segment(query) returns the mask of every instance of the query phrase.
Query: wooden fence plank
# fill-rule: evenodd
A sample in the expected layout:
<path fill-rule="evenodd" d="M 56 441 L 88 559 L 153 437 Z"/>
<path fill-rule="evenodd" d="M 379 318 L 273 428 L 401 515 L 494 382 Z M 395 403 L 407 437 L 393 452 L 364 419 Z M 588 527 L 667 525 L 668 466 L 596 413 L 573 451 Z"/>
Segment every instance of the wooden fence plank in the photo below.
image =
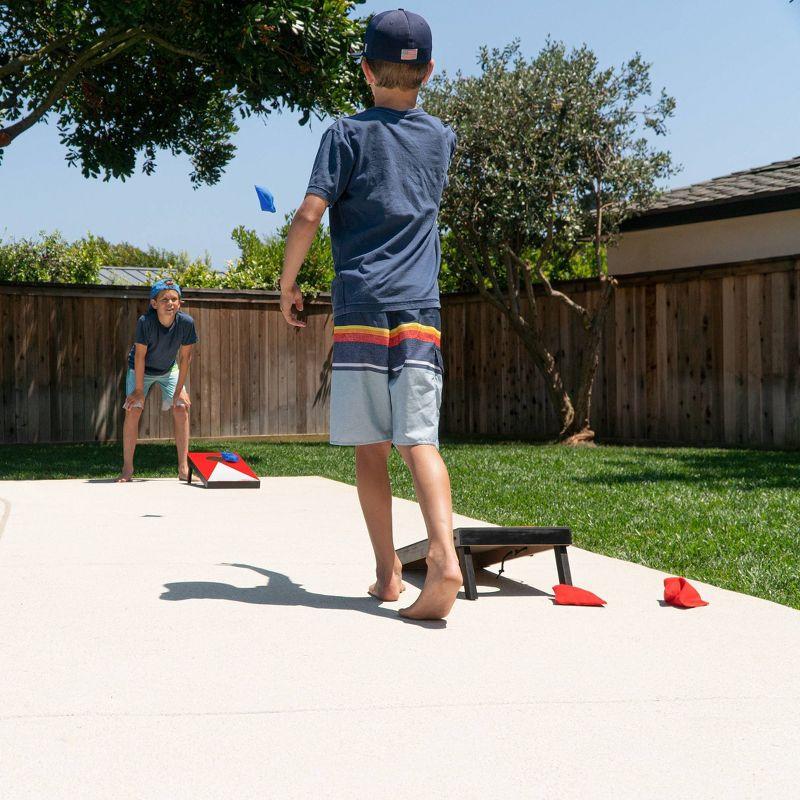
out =
<path fill-rule="evenodd" d="M 14 399 L 15 382 L 14 363 L 16 351 L 16 343 L 14 333 L 14 312 L 15 298 L 5 295 L 0 295 L 0 430 L 3 442 L 15 441 L 14 416 L 15 412 Z"/>
<path fill-rule="evenodd" d="M 784 367 L 785 381 L 786 433 L 785 446 L 790 447 L 800 447 L 800 413 L 798 413 L 798 391 L 800 387 L 800 312 L 798 308 L 800 301 L 800 293 L 798 285 L 798 271 L 788 272 L 788 283 L 786 301 L 786 322 L 784 331 L 785 343 L 784 351 L 785 355 Z"/>
<path fill-rule="evenodd" d="M 748 434 L 748 422 L 749 406 L 748 397 L 751 385 L 749 376 L 748 353 L 749 349 L 748 344 L 749 334 L 747 321 L 748 317 L 748 305 L 747 276 L 734 277 L 736 288 L 735 307 L 736 367 L 736 384 L 738 388 L 736 395 L 736 432 L 735 443 L 743 445 L 749 441 Z"/>
<path fill-rule="evenodd" d="M 747 336 L 747 365 L 748 387 L 747 442 L 760 447 L 763 443 L 762 412 L 762 359 L 761 336 L 762 314 L 762 287 L 763 279 L 761 275 L 750 275 L 745 278 L 747 290 L 747 310 L 746 314 Z"/>
<path fill-rule="evenodd" d="M 224 390 L 222 384 L 220 366 L 223 356 L 221 343 L 222 329 L 222 305 L 210 306 L 207 323 L 207 333 L 204 334 L 206 342 L 206 353 L 205 366 L 211 401 L 209 405 L 210 419 L 205 429 L 213 436 L 221 436 L 223 432 L 222 407 L 222 397 Z"/>
<path fill-rule="evenodd" d="M 268 323 L 268 381 L 269 385 L 268 402 L 268 420 L 265 430 L 270 434 L 277 434 L 280 429 L 280 423 L 278 410 L 280 405 L 280 389 L 279 385 L 280 373 L 279 355 L 281 344 L 278 333 L 285 327 L 285 321 L 274 314 L 270 314 Z"/>
<path fill-rule="evenodd" d="M 773 445 L 779 447 L 785 446 L 786 434 L 786 383 L 785 360 L 786 312 L 790 273 L 784 272 L 766 276 L 771 296 L 771 313 L 768 321 L 769 325 L 765 333 L 770 352 L 771 374 L 771 410 Z"/>
<path fill-rule="evenodd" d="M 700 441 L 707 443 L 715 442 L 714 431 L 714 390 L 715 356 L 713 306 L 712 294 L 715 288 L 715 281 L 698 281 L 702 338 L 701 339 L 701 357 L 699 377 L 699 411 L 698 416 Z"/>
<path fill-rule="evenodd" d="M 721 279 L 721 319 L 722 361 L 720 366 L 721 380 L 722 404 L 718 411 L 723 418 L 721 443 L 734 444 L 736 440 L 736 411 L 737 413 L 736 396 L 739 389 L 737 385 L 736 312 L 736 296 L 737 286 L 735 278 L 729 276 Z"/>
<path fill-rule="evenodd" d="M 762 400 L 761 417 L 762 445 L 771 447 L 774 443 L 773 407 L 772 402 L 774 378 L 772 359 L 773 348 L 770 339 L 770 324 L 774 311 L 772 306 L 771 275 L 766 275 L 761 277 L 761 318 L 759 326 L 759 334 L 761 350 L 762 378 Z"/>

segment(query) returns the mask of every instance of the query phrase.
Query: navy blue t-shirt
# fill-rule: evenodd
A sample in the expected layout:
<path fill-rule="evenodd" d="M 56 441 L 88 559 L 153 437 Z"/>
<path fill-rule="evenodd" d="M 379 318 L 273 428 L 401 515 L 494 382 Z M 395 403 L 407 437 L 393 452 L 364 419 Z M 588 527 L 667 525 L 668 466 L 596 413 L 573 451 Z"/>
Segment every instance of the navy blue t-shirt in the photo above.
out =
<path fill-rule="evenodd" d="M 195 344 L 198 340 L 193 318 L 184 312 L 179 311 L 170 327 L 165 327 L 159 322 L 156 310 L 152 308 L 138 318 L 135 336 L 135 343 L 147 345 L 145 364 L 145 374 L 163 374 L 170 371 L 175 364 L 177 355 L 181 346 Z M 128 361 L 130 370 L 135 368 L 135 344 L 131 348 Z"/>
<path fill-rule="evenodd" d="M 332 287 L 333 314 L 439 307 L 438 274 L 441 260 L 437 216 L 442 193 L 447 183 L 447 172 L 457 139 L 451 128 L 419 108 L 403 111 L 374 107 L 355 115 L 336 121 L 323 135 L 307 190 L 329 202 L 330 229 L 335 275 Z"/>

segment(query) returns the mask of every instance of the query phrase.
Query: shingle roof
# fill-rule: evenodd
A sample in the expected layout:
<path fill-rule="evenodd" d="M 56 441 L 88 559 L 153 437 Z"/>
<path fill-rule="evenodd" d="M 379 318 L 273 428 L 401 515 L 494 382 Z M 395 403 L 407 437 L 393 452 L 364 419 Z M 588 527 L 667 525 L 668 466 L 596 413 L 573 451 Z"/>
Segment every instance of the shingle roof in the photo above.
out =
<path fill-rule="evenodd" d="M 105 266 L 100 268 L 99 275 L 99 280 L 102 285 L 121 285 L 125 286 L 142 285 L 149 285 L 153 279 L 153 271 L 144 268 L 134 267 Z"/>
<path fill-rule="evenodd" d="M 800 156 L 788 160 L 780 161 L 764 166 L 737 172 L 666 192 L 654 205 L 650 210 L 725 201 L 737 198 L 749 198 L 759 195 L 790 191 L 800 191 Z"/>
<path fill-rule="evenodd" d="M 623 230 L 693 222 L 749 214 L 770 212 L 800 207 L 800 156 L 794 158 L 734 173 L 684 187 L 673 189 L 662 194 L 649 209 L 623 224 Z"/>

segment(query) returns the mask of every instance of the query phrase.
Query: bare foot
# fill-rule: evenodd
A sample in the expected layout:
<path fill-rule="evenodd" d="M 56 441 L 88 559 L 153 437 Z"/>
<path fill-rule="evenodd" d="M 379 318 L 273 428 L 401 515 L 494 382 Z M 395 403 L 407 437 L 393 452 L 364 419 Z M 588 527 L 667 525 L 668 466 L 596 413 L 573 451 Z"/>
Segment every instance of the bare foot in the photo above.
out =
<path fill-rule="evenodd" d="M 381 576 L 381 572 L 376 570 L 377 581 L 369 587 L 368 592 L 371 595 L 383 601 L 396 601 L 401 593 L 405 590 L 405 586 L 402 581 L 402 565 L 399 558 L 395 557 L 391 575 L 388 580 L 384 580 Z"/>
<path fill-rule="evenodd" d="M 178 477 L 179 481 L 186 482 L 188 481 L 189 474 L 188 469 L 187 469 L 183 471 L 179 470 Z"/>
<path fill-rule="evenodd" d="M 120 474 L 116 480 L 117 483 L 131 482 L 133 475 L 133 469 L 129 469 L 123 468 Z"/>
<path fill-rule="evenodd" d="M 421 592 L 417 600 L 410 606 L 399 611 L 400 615 L 406 618 L 422 620 L 435 620 L 444 619 L 451 611 L 462 583 L 462 577 L 455 553 L 449 553 L 439 558 L 428 556 L 427 560 L 427 575 Z"/>
<path fill-rule="evenodd" d="M 394 601 L 398 600 L 401 592 L 405 590 L 405 586 L 397 575 L 393 575 L 391 579 L 387 582 L 377 581 L 370 586 L 368 590 L 369 594 L 378 599 L 384 601 Z"/>

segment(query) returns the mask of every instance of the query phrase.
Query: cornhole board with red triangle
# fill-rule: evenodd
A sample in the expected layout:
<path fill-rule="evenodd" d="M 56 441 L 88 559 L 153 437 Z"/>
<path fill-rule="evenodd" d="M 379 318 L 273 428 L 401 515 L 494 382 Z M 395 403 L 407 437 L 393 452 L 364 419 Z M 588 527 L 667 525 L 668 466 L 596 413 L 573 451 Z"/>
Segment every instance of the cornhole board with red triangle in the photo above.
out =
<path fill-rule="evenodd" d="M 237 462 L 228 462 L 223 459 L 220 452 L 209 452 L 205 453 L 192 452 L 188 453 L 189 466 L 188 483 L 192 482 L 193 472 L 197 474 L 206 488 L 260 488 L 260 479 L 247 464 L 241 456 Z"/>

